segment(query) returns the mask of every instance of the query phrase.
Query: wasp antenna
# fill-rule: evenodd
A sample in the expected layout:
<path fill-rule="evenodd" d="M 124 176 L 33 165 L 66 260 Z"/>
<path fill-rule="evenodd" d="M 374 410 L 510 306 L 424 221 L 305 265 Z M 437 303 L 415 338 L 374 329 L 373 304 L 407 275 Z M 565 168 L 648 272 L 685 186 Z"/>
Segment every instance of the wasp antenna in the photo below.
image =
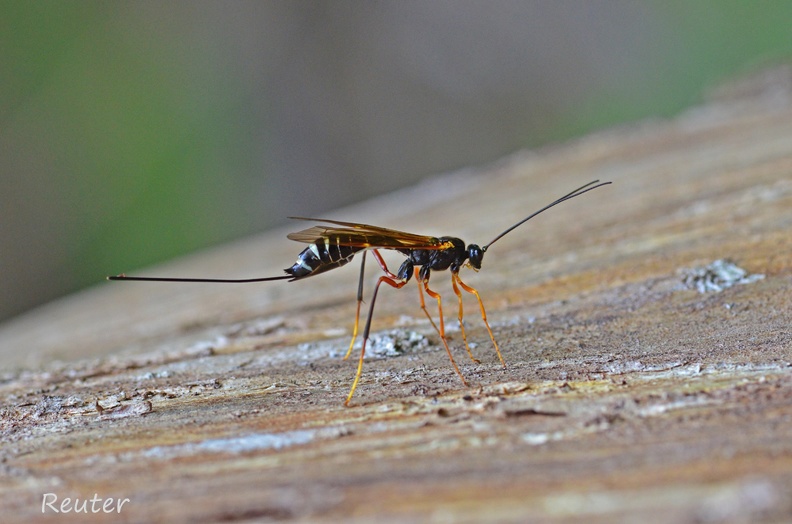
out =
<path fill-rule="evenodd" d="M 115 276 L 108 276 L 106 280 L 121 281 L 145 281 L 168 282 L 190 282 L 213 283 L 248 283 L 270 281 L 290 279 L 294 277 L 287 275 L 271 277 L 244 279 L 214 279 L 192 278 L 155 277 L 143 277 L 127 276 L 123 273 Z"/>
<path fill-rule="evenodd" d="M 554 206 L 572 198 L 579 196 L 589 191 L 612 183 L 611 181 L 599 183 L 599 180 L 594 180 L 561 197 L 530 215 L 507 229 L 494 238 L 491 242 L 482 247 L 482 251 L 486 252 L 488 248 L 498 240 L 513 230 L 534 217 Z"/>

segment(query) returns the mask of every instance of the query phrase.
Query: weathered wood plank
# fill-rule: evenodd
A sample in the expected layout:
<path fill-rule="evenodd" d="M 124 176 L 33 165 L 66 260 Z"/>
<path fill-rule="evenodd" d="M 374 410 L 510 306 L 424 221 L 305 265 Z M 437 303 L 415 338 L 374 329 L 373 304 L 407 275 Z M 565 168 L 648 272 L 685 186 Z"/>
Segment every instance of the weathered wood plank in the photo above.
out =
<path fill-rule="evenodd" d="M 792 518 L 792 255 L 792 91 L 776 83 L 749 98 L 724 98 L 670 120 L 617 129 L 545 150 L 519 154 L 489 168 L 457 173 L 335 213 L 340 218 L 435 235 L 451 234 L 483 244 L 508 225 L 574 187 L 599 177 L 615 184 L 557 208 L 507 236 L 488 252 L 481 273 L 462 276 L 480 290 L 509 368 L 501 369 L 472 301 L 466 301 L 468 331 L 482 364 L 469 362 L 454 327 L 455 303 L 447 297 L 447 319 L 458 363 L 472 386 L 463 388 L 418 307 L 415 287 L 381 290 L 374 330 L 420 341 L 397 356 L 368 359 L 352 408 L 341 407 L 354 373 L 354 363 L 342 361 L 354 309 L 357 274 L 354 266 L 302 282 L 236 286 L 109 283 L 0 327 L 2 430 L 0 512 L 6 522 L 48 520 L 108 521 L 108 514 L 41 513 L 45 493 L 59 497 L 130 499 L 112 518 L 133 523 L 253 520 L 393 520 L 658 519 L 666 521 L 782 521 Z M 275 275 L 292 262 L 300 246 L 285 240 L 285 228 L 157 269 L 156 274 L 235 277 Z M 717 292 L 699 293 L 694 286 L 717 273 L 690 272 L 726 258 L 757 278 Z M 436 274 L 432 282 L 444 296 L 453 298 L 447 276 Z"/>

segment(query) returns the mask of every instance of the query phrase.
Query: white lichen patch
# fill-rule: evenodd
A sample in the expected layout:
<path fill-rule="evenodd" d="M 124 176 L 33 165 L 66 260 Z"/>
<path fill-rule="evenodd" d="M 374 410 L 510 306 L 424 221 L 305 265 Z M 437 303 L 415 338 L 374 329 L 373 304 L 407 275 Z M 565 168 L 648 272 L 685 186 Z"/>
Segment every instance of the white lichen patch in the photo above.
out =
<path fill-rule="evenodd" d="M 365 358 L 377 358 L 390 357 L 414 353 L 425 350 L 429 347 L 429 340 L 423 335 L 415 331 L 400 328 L 371 334 L 366 345 Z M 347 341 L 330 340 L 317 343 L 313 342 L 300 344 L 298 348 L 300 352 L 300 357 L 303 362 L 314 361 L 328 356 L 335 358 L 344 356 L 349 346 Z M 266 356 L 269 363 L 274 363 L 282 360 L 293 359 L 294 355 L 290 350 L 279 353 L 271 353 Z M 359 333 L 356 339 L 351 354 L 358 358 L 362 343 L 362 337 Z"/>
<path fill-rule="evenodd" d="M 367 344 L 365 358 L 378 357 L 388 357 L 401 355 L 415 352 L 426 349 L 429 345 L 428 339 L 423 335 L 415 331 L 402 329 L 396 329 L 370 335 L 369 340 Z"/>
<path fill-rule="evenodd" d="M 718 292 L 738 284 L 748 284 L 765 278 L 763 274 L 755 274 L 749 275 L 747 271 L 741 268 L 728 259 L 719 259 L 706 266 L 683 270 L 683 278 L 682 282 L 685 287 L 689 289 L 696 289 L 699 293 Z"/>

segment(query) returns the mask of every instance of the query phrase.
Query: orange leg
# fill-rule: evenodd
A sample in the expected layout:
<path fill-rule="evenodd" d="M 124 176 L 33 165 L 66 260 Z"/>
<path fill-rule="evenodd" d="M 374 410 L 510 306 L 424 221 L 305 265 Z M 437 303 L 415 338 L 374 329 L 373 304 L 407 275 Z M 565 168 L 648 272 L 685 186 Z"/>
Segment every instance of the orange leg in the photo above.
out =
<path fill-rule="evenodd" d="M 420 304 L 421 308 L 435 330 L 441 337 L 444 343 L 447 343 L 443 332 L 439 329 L 426 308 L 423 293 L 423 285 L 419 276 L 420 268 L 416 267 L 414 271 L 415 279 L 417 286 L 419 294 Z M 443 321 L 441 314 L 441 326 Z"/>
<path fill-rule="evenodd" d="M 377 249 L 372 249 L 372 253 L 381 268 L 386 274 L 390 278 L 394 280 L 398 280 L 398 277 L 390 271 L 386 264 L 384 260 Z"/>
<path fill-rule="evenodd" d="M 348 407 L 352 397 L 360 379 L 362 372 L 363 361 L 365 354 L 366 344 L 368 340 L 369 336 L 374 306 L 379 288 L 383 282 L 397 289 L 403 287 L 407 281 L 397 281 L 387 276 L 381 276 L 378 281 L 375 287 L 363 336 L 363 341 L 357 369 L 355 378 L 347 398 L 343 404 Z"/>
<path fill-rule="evenodd" d="M 481 315 L 496 350 L 498 356 L 503 366 L 506 367 L 505 363 L 491 329 L 488 323 L 483 303 L 477 290 L 461 281 L 458 273 L 452 273 L 452 279 L 466 291 L 476 296 L 480 307 Z"/>
<path fill-rule="evenodd" d="M 360 276 L 357 297 L 357 303 L 356 314 L 352 337 L 348 350 L 342 360 L 347 360 L 351 354 L 358 332 L 360 312 L 360 309 L 363 297 L 363 285 L 365 261 L 367 250 L 364 250 L 362 255 Z M 390 272 L 383 258 L 375 248 L 372 252 L 379 265 L 390 279 L 397 280 L 397 276 Z"/>
<path fill-rule="evenodd" d="M 463 304 L 462 297 L 461 293 L 457 284 L 457 280 L 454 276 L 454 273 L 452 273 L 452 285 L 454 292 L 458 298 L 458 319 L 460 328 L 463 338 L 464 343 L 469 356 L 474 363 L 480 363 L 480 361 L 474 357 L 470 348 L 467 341 L 466 334 L 463 321 Z"/>
<path fill-rule="evenodd" d="M 432 325 L 440 336 L 446 350 L 451 363 L 455 371 L 458 375 L 465 386 L 468 385 L 465 379 L 454 360 L 444 332 L 444 324 L 441 300 L 441 296 L 437 293 L 429 289 L 428 284 L 428 280 L 422 280 L 419 275 L 420 268 L 415 267 L 415 277 L 418 285 L 421 308 L 424 312 Z M 440 326 L 439 329 L 431 317 L 425 305 L 422 288 L 428 295 L 437 300 L 438 305 Z"/>

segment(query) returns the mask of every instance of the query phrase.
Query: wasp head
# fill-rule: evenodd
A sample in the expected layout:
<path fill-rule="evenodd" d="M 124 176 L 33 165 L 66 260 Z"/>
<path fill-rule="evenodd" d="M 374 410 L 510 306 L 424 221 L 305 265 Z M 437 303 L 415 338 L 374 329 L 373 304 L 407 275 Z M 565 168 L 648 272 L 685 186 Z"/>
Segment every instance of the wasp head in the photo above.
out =
<path fill-rule="evenodd" d="M 475 244 L 470 244 L 467 248 L 467 255 L 469 260 L 469 264 L 473 269 L 477 271 L 481 268 L 481 264 L 483 259 L 484 251 L 481 247 Z"/>

